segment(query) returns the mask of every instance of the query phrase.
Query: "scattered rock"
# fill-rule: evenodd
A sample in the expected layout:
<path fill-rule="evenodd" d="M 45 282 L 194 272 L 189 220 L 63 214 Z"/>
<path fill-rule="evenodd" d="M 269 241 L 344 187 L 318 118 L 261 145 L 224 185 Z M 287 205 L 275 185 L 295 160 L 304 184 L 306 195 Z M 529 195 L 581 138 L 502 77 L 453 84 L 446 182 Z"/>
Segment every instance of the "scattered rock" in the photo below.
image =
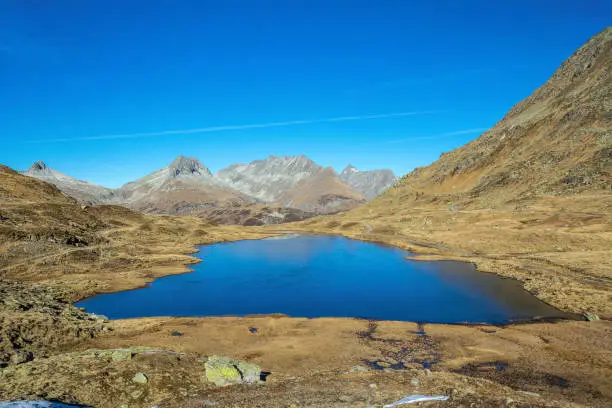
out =
<path fill-rule="evenodd" d="M 420 383 L 419 379 L 415 377 L 411 379 L 411 385 L 416 386 L 418 386 Z"/>
<path fill-rule="evenodd" d="M 182 333 L 177 331 L 173 331 L 171 334 L 171 336 L 177 337 L 181 337 L 183 335 Z"/>
<path fill-rule="evenodd" d="M 148 379 L 146 375 L 144 373 L 140 372 L 137 372 L 132 379 L 133 382 L 140 384 L 146 384 L 148 383 Z"/>
<path fill-rule="evenodd" d="M 352 402 L 352 397 L 346 395 L 342 395 L 338 397 L 338 400 L 342 402 Z"/>
<path fill-rule="evenodd" d="M 370 385 L 369 383 L 369 387 L 372 389 L 377 389 L 377 385 L 375 383 L 371 383 Z"/>
<path fill-rule="evenodd" d="M 253 334 L 257 333 L 259 329 L 255 327 L 250 327 L 249 330 L 249 332 Z"/>

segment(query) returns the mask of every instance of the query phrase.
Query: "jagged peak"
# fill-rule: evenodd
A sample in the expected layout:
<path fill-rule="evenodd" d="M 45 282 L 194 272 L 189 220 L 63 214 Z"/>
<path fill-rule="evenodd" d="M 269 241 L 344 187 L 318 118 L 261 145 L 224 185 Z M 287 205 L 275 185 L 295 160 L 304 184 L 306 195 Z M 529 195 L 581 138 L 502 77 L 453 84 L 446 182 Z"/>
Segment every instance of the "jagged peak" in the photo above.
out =
<path fill-rule="evenodd" d="M 201 163 L 198 159 L 194 158 L 186 157 L 180 154 L 176 159 L 172 161 L 168 168 L 171 176 L 175 177 L 181 175 L 190 175 L 194 174 L 201 175 L 206 175 L 211 176 L 210 170 Z"/>
<path fill-rule="evenodd" d="M 356 173 L 360 171 L 356 168 L 356 167 L 349 163 L 344 169 L 341 173 L 342 174 L 347 174 Z"/>
<path fill-rule="evenodd" d="M 37 161 L 31 165 L 28 171 L 31 172 L 44 172 L 49 171 L 49 169 L 45 163 L 43 161 L 39 160 Z"/>

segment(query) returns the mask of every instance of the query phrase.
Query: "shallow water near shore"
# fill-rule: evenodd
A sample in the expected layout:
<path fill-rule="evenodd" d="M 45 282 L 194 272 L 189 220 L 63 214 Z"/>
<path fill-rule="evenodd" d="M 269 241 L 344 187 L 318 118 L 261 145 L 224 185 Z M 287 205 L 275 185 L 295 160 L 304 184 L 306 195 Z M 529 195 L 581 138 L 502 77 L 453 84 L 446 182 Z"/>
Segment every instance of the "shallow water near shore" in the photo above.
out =
<path fill-rule="evenodd" d="M 193 266 L 194 272 L 157 279 L 145 288 L 95 296 L 75 303 L 88 311 L 106 315 L 112 319 L 158 316 L 237 316 L 280 313 L 295 317 L 349 317 L 434 323 L 479 323 L 500 324 L 546 318 L 572 318 L 570 314 L 560 311 L 541 301 L 523 289 L 520 282 L 477 271 L 472 264 L 450 261 L 415 261 L 404 259 L 410 253 L 397 248 L 334 236 L 291 236 L 284 239 L 249 240 L 201 246 L 196 256 L 203 261 Z"/>

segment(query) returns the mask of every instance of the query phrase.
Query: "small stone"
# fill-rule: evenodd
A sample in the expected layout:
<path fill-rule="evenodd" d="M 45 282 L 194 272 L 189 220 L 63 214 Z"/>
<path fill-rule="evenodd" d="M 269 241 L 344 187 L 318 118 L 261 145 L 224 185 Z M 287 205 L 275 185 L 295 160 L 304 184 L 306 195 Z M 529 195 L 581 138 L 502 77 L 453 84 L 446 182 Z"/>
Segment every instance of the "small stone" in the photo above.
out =
<path fill-rule="evenodd" d="M 520 393 L 529 396 L 536 397 L 540 397 L 540 394 L 533 392 L 519 390 L 518 393 Z"/>
<path fill-rule="evenodd" d="M 34 353 L 23 350 L 17 350 L 10 358 L 11 365 L 12 364 L 20 364 L 28 362 L 32 360 L 33 360 L 33 354 Z"/>
<path fill-rule="evenodd" d="M 432 373 L 431 370 L 426 368 L 424 371 L 427 376 L 431 376 Z"/>
<path fill-rule="evenodd" d="M 416 386 L 418 386 L 420 383 L 419 379 L 415 377 L 411 379 L 411 385 Z"/>
<path fill-rule="evenodd" d="M 146 375 L 144 373 L 140 372 L 137 372 L 132 379 L 133 382 L 141 384 L 146 384 L 148 383 L 148 379 Z"/>
<path fill-rule="evenodd" d="M 116 349 L 118 350 L 114 350 L 111 354 L 111 359 L 116 362 L 121 361 L 131 360 L 132 356 L 132 350 L 128 349 Z"/>
<path fill-rule="evenodd" d="M 171 336 L 178 337 L 182 336 L 183 335 L 182 333 L 177 331 L 173 331 L 171 334 Z"/>
<path fill-rule="evenodd" d="M 364 372 L 368 371 L 368 368 L 364 367 L 365 366 L 361 366 L 357 365 L 359 366 L 355 366 L 350 369 L 351 372 Z"/>
<path fill-rule="evenodd" d="M 140 398 L 144 393 L 144 391 L 142 390 L 137 390 L 130 393 L 131 398 L 136 399 Z"/>
<path fill-rule="evenodd" d="M 377 385 L 375 383 L 371 383 L 370 385 L 369 383 L 369 387 L 372 389 L 377 389 Z"/>
<path fill-rule="evenodd" d="M 105 323 L 111 321 L 104 315 L 92 313 L 90 315 L 90 319 L 96 321 Z"/>

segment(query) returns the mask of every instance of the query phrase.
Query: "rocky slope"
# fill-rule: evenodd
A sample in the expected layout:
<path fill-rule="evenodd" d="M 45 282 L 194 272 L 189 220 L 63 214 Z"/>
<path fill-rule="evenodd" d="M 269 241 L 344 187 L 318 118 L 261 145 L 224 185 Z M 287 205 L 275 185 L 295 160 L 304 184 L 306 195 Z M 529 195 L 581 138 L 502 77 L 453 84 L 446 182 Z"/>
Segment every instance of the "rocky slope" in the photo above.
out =
<path fill-rule="evenodd" d="M 152 213 L 182 214 L 195 208 L 205 208 L 219 206 L 236 206 L 254 203 L 254 199 L 226 186 L 213 177 L 209 169 L 196 159 L 179 156 L 171 164 L 140 179 L 126 184 L 117 191 L 123 203 L 129 207 L 137 210 Z"/>
<path fill-rule="evenodd" d="M 589 194 L 609 195 L 612 187 L 611 171 L 612 167 L 612 28 L 608 28 L 589 41 L 566 60 L 547 82 L 526 99 L 513 107 L 503 119 L 477 139 L 458 149 L 442 154 L 439 160 L 429 166 L 417 169 L 401 179 L 394 192 L 388 193 L 387 198 L 401 196 L 402 204 L 415 200 L 424 201 L 426 197 L 445 196 L 442 201 L 473 208 L 516 207 L 546 197 L 573 196 Z"/>
<path fill-rule="evenodd" d="M 21 173 L 27 176 L 32 177 L 53 184 L 62 191 L 78 200 L 91 204 L 96 204 L 118 202 L 119 200 L 113 189 L 108 188 L 84 181 L 78 180 L 67 175 L 49 168 L 43 161 L 37 161 L 26 171 Z"/>
<path fill-rule="evenodd" d="M 221 170 L 215 174 L 215 178 L 239 191 L 257 198 L 262 201 L 270 203 L 279 201 L 283 192 L 292 188 L 301 181 L 309 178 L 321 171 L 321 167 L 305 156 L 285 157 L 270 156 L 263 160 L 257 160 L 247 164 L 235 164 Z"/>
<path fill-rule="evenodd" d="M 391 170 L 384 170 L 361 171 L 350 164 L 341 172 L 339 179 L 363 194 L 366 199 L 372 199 L 379 195 L 396 182 L 397 178 Z"/>
<path fill-rule="evenodd" d="M 305 156 L 293 156 L 279 157 L 273 156 L 247 164 L 233 165 L 216 173 L 215 177 L 234 188 L 268 203 L 272 203 L 287 207 L 318 213 L 325 213 L 336 212 L 353 208 L 364 202 L 364 197 L 359 191 L 342 182 L 333 169 L 321 167 Z"/>

